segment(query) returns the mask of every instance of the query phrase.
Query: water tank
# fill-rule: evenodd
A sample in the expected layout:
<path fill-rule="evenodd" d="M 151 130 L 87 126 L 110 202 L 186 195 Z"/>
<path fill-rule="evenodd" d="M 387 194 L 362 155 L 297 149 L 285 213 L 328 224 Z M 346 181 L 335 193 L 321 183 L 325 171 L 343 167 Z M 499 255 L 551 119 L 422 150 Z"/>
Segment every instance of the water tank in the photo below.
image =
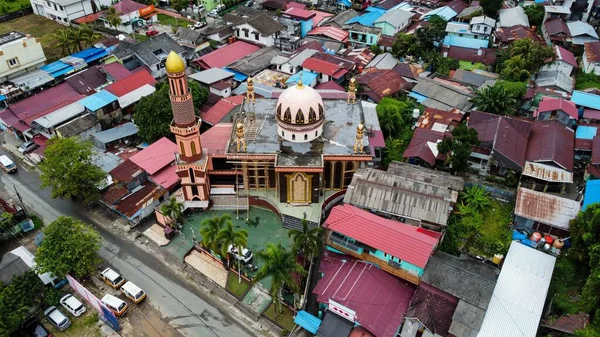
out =
<path fill-rule="evenodd" d="M 538 232 L 534 232 L 531 237 L 530 239 L 535 242 L 538 242 L 542 237 L 542 235 Z"/>
<path fill-rule="evenodd" d="M 495 254 L 493 257 L 492 262 L 497 265 L 499 265 L 504 257 L 502 254 Z"/>
<path fill-rule="evenodd" d="M 419 118 L 420 114 L 420 110 L 416 108 L 414 109 L 413 110 L 412 117 L 415 119 Z"/>

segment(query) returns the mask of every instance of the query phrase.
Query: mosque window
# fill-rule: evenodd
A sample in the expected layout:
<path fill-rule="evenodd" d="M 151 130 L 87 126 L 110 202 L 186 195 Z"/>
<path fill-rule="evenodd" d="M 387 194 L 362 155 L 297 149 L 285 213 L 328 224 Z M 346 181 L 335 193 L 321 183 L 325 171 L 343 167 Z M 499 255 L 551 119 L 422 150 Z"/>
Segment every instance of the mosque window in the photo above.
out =
<path fill-rule="evenodd" d="M 276 113 L 278 118 L 281 119 L 282 119 L 281 112 L 281 105 L 282 104 L 278 105 Z"/>
<path fill-rule="evenodd" d="M 191 150 L 192 156 L 196 155 L 197 154 L 196 151 L 196 147 L 195 142 L 192 142 L 191 145 Z"/>
<path fill-rule="evenodd" d="M 185 150 L 184 143 L 182 142 L 180 142 L 180 154 L 183 156 L 185 156 Z"/>
<path fill-rule="evenodd" d="M 289 122 L 291 122 L 291 112 L 290 108 L 287 108 L 285 111 L 284 117 L 284 121 Z"/>
<path fill-rule="evenodd" d="M 304 134 L 304 140 L 308 140 L 308 135 L 306 134 Z"/>
<path fill-rule="evenodd" d="M 316 113 L 312 107 L 309 110 L 309 122 L 313 122 L 316 121 L 317 118 Z"/>
<path fill-rule="evenodd" d="M 300 123 L 304 123 L 304 115 L 300 109 L 299 109 L 296 115 L 295 119 L 295 123 L 299 124 Z"/>
<path fill-rule="evenodd" d="M 324 117 L 324 110 L 322 105 L 320 104 L 318 104 L 319 114 L 319 119 L 323 119 Z"/>
<path fill-rule="evenodd" d="M 292 134 L 292 140 L 295 140 L 295 134 Z"/>

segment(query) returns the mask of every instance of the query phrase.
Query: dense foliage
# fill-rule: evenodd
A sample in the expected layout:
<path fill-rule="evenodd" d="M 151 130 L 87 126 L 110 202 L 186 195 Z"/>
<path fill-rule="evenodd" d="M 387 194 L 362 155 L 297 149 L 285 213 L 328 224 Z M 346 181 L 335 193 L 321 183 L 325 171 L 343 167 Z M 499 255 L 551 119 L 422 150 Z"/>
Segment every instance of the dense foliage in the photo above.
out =
<path fill-rule="evenodd" d="M 409 144 L 412 137 L 413 132 L 411 128 L 412 122 L 412 115 L 413 111 L 416 107 L 412 101 L 408 100 L 403 101 L 390 98 L 383 98 L 378 104 L 376 109 L 386 144 L 383 161 L 383 166 L 386 167 L 392 161 L 398 161 L 402 160 L 402 155 L 404 151 Z"/>
<path fill-rule="evenodd" d="M 44 285 L 36 274 L 32 271 L 29 271 L 20 276 L 14 277 L 10 284 L 5 285 L 0 281 L 0 336 L 8 336 L 10 332 L 19 327 L 22 321 L 25 320 L 29 312 L 34 305 L 41 303 L 42 295 L 44 291 Z"/>
<path fill-rule="evenodd" d="M 80 279 L 89 277 L 95 272 L 98 265 L 101 261 L 98 255 L 101 240 L 100 236 L 92 227 L 73 217 L 61 216 L 43 229 L 44 239 L 38 249 L 35 257 L 35 261 L 40 272 L 49 272 L 57 277 L 63 277 L 67 274 Z"/>
<path fill-rule="evenodd" d="M 410 34 L 402 33 L 398 34 L 395 42 L 392 47 L 392 54 L 400 58 L 403 58 L 408 56 L 417 57 L 423 57 L 431 51 L 437 51 L 436 43 L 441 41 L 444 37 L 446 33 L 445 30 L 447 22 L 439 16 L 435 15 L 431 17 L 426 25 L 417 30 L 415 34 Z"/>
<path fill-rule="evenodd" d="M 456 174 L 465 172 L 469 165 L 468 160 L 472 151 L 473 146 L 479 145 L 478 135 L 476 129 L 468 128 L 465 123 L 462 123 L 452 130 L 452 137 L 445 137 L 437 146 L 439 152 L 448 156 L 448 161 L 451 165 L 451 171 Z"/>
<path fill-rule="evenodd" d="M 42 182 L 41 188 L 45 188 L 50 187 L 52 190 L 51 194 L 52 198 L 58 198 L 76 200 L 84 204 L 88 204 L 98 201 L 100 194 L 98 188 L 104 181 L 106 177 L 106 173 L 92 162 L 93 152 L 91 143 L 81 141 L 77 137 L 65 138 L 54 137 L 47 141 L 47 146 L 45 150 L 45 160 L 40 163 L 39 167 L 42 172 L 40 178 Z"/>
<path fill-rule="evenodd" d="M 476 110 L 482 111 L 498 115 L 515 115 L 517 110 L 517 100 L 501 85 L 495 84 L 497 85 L 485 87 L 476 91 L 474 97 L 469 100 L 472 102 Z"/>
<path fill-rule="evenodd" d="M 544 5 L 536 3 L 528 6 L 524 7 L 524 10 L 529 20 L 530 26 L 533 27 L 541 28 L 541 26 L 543 22 L 545 14 L 545 10 Z"/>
<path fill-rule="evenodd" d="M 595 89 L 600 88 L 600 76 L 596 75 L 592 73 L 585 73 L 580 70 L 576 77 L 575 85 L 575 89 L 580 90 L 586 89 L 595 88 Z"/>
<path fill-rule="evenodd" d="M 494 18 L 498 18 L 498 11 L 502 8 L 503 0 L 481 0 L 480 2 L 483 12 L 484 15 L 487 16 Z"/>
<path fill-rule="evenodd" d="M 52 38 L 54 42 L 52 48 L 61 49 L 61 55 L 66 56 L 76 52 L 81 51 L 88 47 L 92 46 L 104 36 L 96 32 L 91 28 L 84 24 L 83 25 L 57 30 L 52 33 Z"/>
<path fill-rule="evenodd" d="M 508 53 L 508 57 L 503 61 L 500 72 L 502 79 L 513 81 L 526 81 L 528 80 L 539 71 L 540 68 L 547 60 L 555 58 L 555 54 L 552 48 L 533 41 L 530 39 L 518 39 L 510 47 Z"/>
<path fill-rule="evenodd" d="M 503 80 L 501 80 L 496 82 L 495 86 L 499 86 L 506 91 L 508 95 L 517 101 L 517 103 L 522 100 L 527 91 L 528 86 L 526 82 L 518 82 Z"/>

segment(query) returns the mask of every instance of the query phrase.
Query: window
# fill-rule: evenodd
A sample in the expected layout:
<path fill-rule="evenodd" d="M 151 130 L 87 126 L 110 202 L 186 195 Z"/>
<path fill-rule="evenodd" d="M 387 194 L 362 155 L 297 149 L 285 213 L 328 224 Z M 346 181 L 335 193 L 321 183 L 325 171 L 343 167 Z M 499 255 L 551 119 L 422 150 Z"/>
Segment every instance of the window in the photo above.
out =
<path fill-rule="evenodd" d="M 320 104 L 318 105 L 319 113 L 319 119 L 323 119 L 324 115 L 324 110 L 322 105 Z"/>
<path fill-rule="evenodd" d="M 247 39 L 249 36 L 249 31 L 246 29 L 244 29 L 244 35 Z"/>
<path fill-rule="evenodd" d="M 55 4 L 53 4 L 55 10 L 58 10 L 57 5 Z"/>
<path fill-rule="evenodd" d="M 283 120 L 287 122 L 291 122 L 291 111 L 289 107 L 288 107 L 285 112 Z"/>
<path fill-rule="evenodd" d="M 257 41 L 259 41 L 259 33 L 254 32 L 256 33 L 254 33 L 255 39 Z"/>
<path fill-rule="evenodd" d="M 281 105 L 282 104 L 278 105 L 276 115 L 277 113 L 277 117 L 280 119 L 282 119 L 281 112 Z"/>
<path fill-rule="evenodd" d="M 192 156 L 196 155 L 197 154 L 196 151 L 196 147 L 195 142 L 192 142 L 191 145 L 191 150 Z"/>
<path fill-rule="evenodd" d="M 306 134 L 304 134 L 304 140 L 308 140 L 308 135 Z"/>
<path fill-rule="evenodd" d="M 19 65 L 19 62 L 17 57 L 13 58 L 8 60 L 7 61 L 9 68 L 11 68 Z"/>
<path fill-rule="evenodd" d="M 319 130 L 315 131 L 315 137 L 318 137 L 318 131 Z"/>
<path fill-rule="evenodd" d="M 316 119 L 316 113 L 312 107 L 309 110 L 309 122 L 314 122 Z"/>
<path fill-rule="evenodd" d="M 63 18 L 63 20 L 65 23 L 69 23 L 68 22 L 67 18 Z"/>
<path fill-rule="evenodd" d="M 295 140 L 295 134 L 292 134 L 292 140 Z"/>
<path fill-rule="evenodd" d="M 296 115 L 295 119 L 295 123 L 299 124 L 300 123 L 304 123 L 304 116 L 301 110 L 299 109 Z"/>
<path fill-rule="evenodd" d="M 51 3 L 48 1 L 46 1 L 47 6 L 50 7 L 51 7 Z"/>
<path fill-rule="evenodd" d="M 180 153 L 182 156 L 186 156 L 185 154 L 185 150 L 184 143 L 182 142 L 180 142 Z"/>
<path fill-rule="evenodd" d="M 285 135 L 285 134 L 283 130 L 282 129 L 281 136 L 284 137 Z"/>
<path fill-rule="evenodd" d="M 65 10 L 64 9 L 63 6 L 60 5 L 58 6 L 61 11 Z"/>

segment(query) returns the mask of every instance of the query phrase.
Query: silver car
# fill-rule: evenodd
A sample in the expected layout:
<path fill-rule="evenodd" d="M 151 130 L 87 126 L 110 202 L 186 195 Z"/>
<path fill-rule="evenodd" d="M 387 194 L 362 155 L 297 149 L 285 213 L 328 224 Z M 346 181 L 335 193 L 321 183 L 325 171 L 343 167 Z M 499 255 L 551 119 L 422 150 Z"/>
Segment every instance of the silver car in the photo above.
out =
<path fill-rule="evenodd" d="M 52 324 L 56 326 L 60 331 L 63 331 L 67 329 L 71 324 L 71 322 L 68 317 L 67 317 L 59 310 L 56 307 L 52 306 L 50 307 L 44 311 L 44 314 Z"/>

